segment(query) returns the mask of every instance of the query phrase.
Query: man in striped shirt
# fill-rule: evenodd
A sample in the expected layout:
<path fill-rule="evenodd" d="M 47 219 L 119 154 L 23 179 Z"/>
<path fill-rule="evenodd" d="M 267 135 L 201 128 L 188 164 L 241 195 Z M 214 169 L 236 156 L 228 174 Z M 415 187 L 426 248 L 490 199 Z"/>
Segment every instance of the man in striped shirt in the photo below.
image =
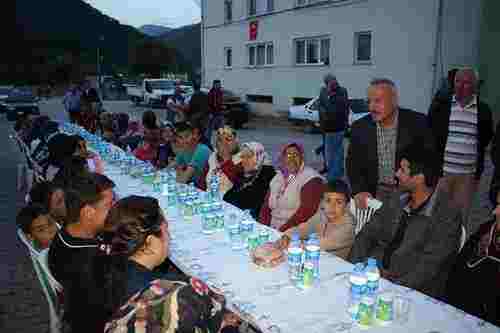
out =
<path fill-rule="evenodd" d="M 468 221 L 469 208 L 478 185 L 480 177 L 484 168 L 484 156 L 485 150 L 493 136 L 493 124 L 491 110 L 487 104 L 480 102 L 476 93 L 477 89 L 477 78 L 473 69 L 462 69 L 457 72 L 455 77 L 454 92 L 446 99 L 434 99 L 428 114 L 429 122 L 435 138 L 438 152 L 438 157 L 442 166 L 442 177 L 440 181 L 440 189 L 450 194 L 450 197 L 454 204 L 463 211 L 464 221 Z"/>

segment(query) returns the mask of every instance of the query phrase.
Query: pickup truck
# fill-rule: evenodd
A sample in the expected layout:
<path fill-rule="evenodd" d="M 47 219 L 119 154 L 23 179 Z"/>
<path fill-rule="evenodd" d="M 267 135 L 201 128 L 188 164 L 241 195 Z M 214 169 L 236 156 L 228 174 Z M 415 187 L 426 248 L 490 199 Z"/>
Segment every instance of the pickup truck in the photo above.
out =
<path fill-rule="evenodd" d="M 138 85 L 126 85 L 127 93 L 129 99 L 137 105 L 144 103 L 152 107 L 161 105 L 166 99 L 174 94 L 175 90 L 175 80 L 159 79 L 145 79 Z"/>

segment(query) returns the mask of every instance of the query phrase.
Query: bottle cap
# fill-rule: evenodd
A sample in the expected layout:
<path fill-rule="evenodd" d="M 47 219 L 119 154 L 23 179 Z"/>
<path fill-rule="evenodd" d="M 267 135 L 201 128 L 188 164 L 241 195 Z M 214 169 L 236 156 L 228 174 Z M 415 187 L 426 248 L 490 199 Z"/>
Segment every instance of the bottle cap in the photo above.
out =
<path fill-rule="evenodd" d="M 374 258 L 368 258 L 367 261 L 367 266 L 372 266 L 376 267 L 377 265 L 377 260 Z"/>

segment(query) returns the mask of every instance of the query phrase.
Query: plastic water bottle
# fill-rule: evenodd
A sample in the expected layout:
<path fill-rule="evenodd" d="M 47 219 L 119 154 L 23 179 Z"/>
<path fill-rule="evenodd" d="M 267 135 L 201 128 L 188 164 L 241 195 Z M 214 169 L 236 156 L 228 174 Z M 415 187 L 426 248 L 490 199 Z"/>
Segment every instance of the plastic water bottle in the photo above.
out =
<path fill-rule="evenodd" d="M 317 234 L 313 233 L 314 234 L 311 234 L 309 239 L 306 244 L 305 251 L 305 261 L 307 262 L 311 262 L 313 265 L 313 275 L 315 280 L 319 279 L 319 272 L 320 250 L 320 242 L 318 237 Z"/>
<path fill-rule="evenodd" d="M 209 190 L 211 197 L 212 200 L 214 201 L 218 199 L 219 195 L 219 190 L 220 180 L 217 174 L 213 174 L 210 178 L 209 186 Z"/>
<path fill-rule="evenodd" d="M 364 270 L 364 266 L 361 262 L 355 265 L 353 270 L 349 278 L 350 286 L 349 293 L 350 299 L 349 297 L 348 311 L 352 319 L 357 322 L 359 319 L 359 306 L 361 302 L 362 298 L 366 293 L 367 283 L 367 279 Z"/>
<path fill-rule="evenodd" d="M 255 223 L 249 212 L 250 211 L 245 211 L 241 220 L 241 236 L 244 242 L 246 242 L 249 235 L 253 233 L 255 225 Z"/>
<path fill-rule="evenodd" d="M 301 247 L 299 234 L 296 232 L 292 234 L 292 235 L 290 244 L 288 248 L 288 255 L 289 277 L 293 283 L 297 283 L 301 281 L 302 277 L 303 253 L 302 247 Z"/>
<path fill-rule="evenodd" d="M 367 294 L 372 296 L 376 294 L 379 288 L 380 276 L 380 272 L 377 266 L 377 262 L 376 259 L 372 258 L 368 258 L 367 263 L 367 265 L 365 269 L 365 273 L 367 278 Z"/>

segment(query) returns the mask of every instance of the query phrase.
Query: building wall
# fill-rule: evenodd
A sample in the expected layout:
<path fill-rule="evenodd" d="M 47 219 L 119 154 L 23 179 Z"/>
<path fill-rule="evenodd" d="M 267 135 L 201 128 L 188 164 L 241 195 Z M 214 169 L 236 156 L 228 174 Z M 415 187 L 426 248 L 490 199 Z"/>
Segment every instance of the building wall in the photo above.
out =
<path fill-rule="evenodd" d="M 438 80 L 446 76 L 449 69 L 458 66 L 472 67 L 478 70 L 479 64 L 480 28 L 481 6 L 481 1 L 459 0 L 443 0 L 443 12 L 441 42 L 438 54 L 438 58 L 436 72 L 436 79 Z"/>
<path fill-rule="evenodd" d="M 400 88 L 400 104 L 425 113 L 433 92 L 432 87 L 434 77 L 435 45 L 438 0 L 377 0 L 345 1 L 328 5 L 290 10 L 294 0 L 274 0 L 276 14 L 256 17 L 259 23 L 257 42 L 273 41 L 275 65 L 268 68 L 247 68 L 248 20 L 246 20 L 246 0 L 233 0 L 233 24 L 224 25 L 224 0 L 211 0 L 206 11 L 204 60 L 205 70 L 205 84 L 216 78 L 222 79 L 224 86 L 242 95 L 255 94 L 273 96 L 273 110 L 287 111 L 293 97 L 313 97 L 317 95 L 324 73 L 333 72 L 352 97 L 361 98 L 366 97 L 366 89 L 371 78 L 381 76 L 392 78 Z M 330 66 L 294 66 L 293 38 L 319 36 L 330 35 Z M 354 32 L 372 30 L 372 65 L 354 65 Z M 232 47 L 233 69 L 224 69 L 224 47 Z M 457 43 L 448 43 L 443 49 L 447 56 L 457 52 Z M 455 26 L 448 21 L 447 30 L 451 31 Z M 467 57 L 455 61 L 468 61 Z"/>
<path fill-rule="evenodd" d="M 495 121 L 500 121 L 500 91 L 498 88 L 500 85 L 500 47 L 499 43 L 500 29 L 500 20 L 497 18 L 500 11 L 500 2 L 496 0 L 482 0 L 481 31 L 480 48 L 480 78 L 485 81 L 481 91 L 481 98 L 491 106 Z"/>

